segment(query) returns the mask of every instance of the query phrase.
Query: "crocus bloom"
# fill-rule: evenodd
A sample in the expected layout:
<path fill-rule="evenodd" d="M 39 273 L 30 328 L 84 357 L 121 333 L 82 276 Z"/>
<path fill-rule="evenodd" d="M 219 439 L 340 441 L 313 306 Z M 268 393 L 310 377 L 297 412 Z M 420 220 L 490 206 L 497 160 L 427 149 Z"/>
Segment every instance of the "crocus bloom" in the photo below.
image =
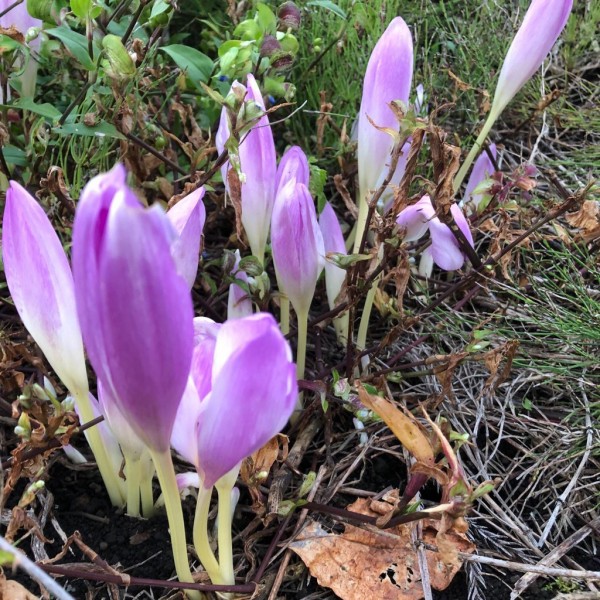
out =
<path fill-rule="evenodd" d="M 346 255 L 346 248 L 341 228 L 337 217 L 329 202 L 326 202 L 319 218 L 319 224 L 323 239 L 325 253 L 336 253 Z M 346 271 L 329 261 L 325 261 L 325 268 L 326 289 L 329 307 L 332 309 L 336 307 L 336 300 L 342 288 L 346 275 Z"/>
<path fill-rule="evenodd" d="M 57 375 L 74 395 L 88 395 L 88 384 L 81 333 L 77 316 L 73 279 L 66 255 L 59 239 L 41 206 L 21 185 L 12 181 L 6 195 L 6 203 L 3 222 L 2 249 L 5 273 L 9 289 L 17 310 L 25 326 L 41 349 Z"/>
<path fill-rule="evenodd" d="M 209 489 L 220 479 L 240 464 L 243 459 L 257 450 L 283 428 L 292 413 L 298 392 L 294 366 L 289 345 L 281 333 L 273 317 L 265 312 L 228 322 L 220 326 L 205 319 L 196 322 L 196 343 L 191 374 L 199 393 L 195 401 L 192 393 L 181 403 L 172 440 L 174 448 L 196 466 L 202 478 L 203 486 Z M 195 427 L 196 436 L 190 436 L 191 427 Z"/>
<path fill-rule="evenodd" d="M 263 262 L 275 196 L 276 158 L 273 136 L 268 117 L 265 113 L 256 123 L 247 134 L 243 134 L 239 147 L 239 161 L 242 174 L 241 181 L 242 222 L 253 254 Z M 246 99 L 255 102 L 264 112 L 265 106 L 259 88 L 253 76 L 249 73 Z M 222 114 L 217 140 L 217 147 L 221 152 L 229 135 L 227 116 Z M 224 181 L 228 180 L 225 174 Z M 234 85 L 240 85 L 237 81 Z"/>
<path fill-rule="evenodd" d="M 78 312 L 82 325 L 83 336 L 91 363 L 102 384 L 136 434 L 153 452 L 162 453 L 168 449 L 175 415 L 187 381 L 193 349 L 193 308 L 187 284 L 177 272 L 170 248 L 175 233 L 169 220 L 158 206 L 148 210 L 142 207 L 125 183 L 125 170 L 118 165 L 110 173 L 96 177 L 85 188 L 80 199 L 73 229 L 73 268 Z"/>
<path fill-rule="evenodd" d="M 310 171 L 308 162 L 305 152 L 298 146 L 292 146 L 285 151 L 278 166 L 276 176 L 276 192 L 278 193 L 292 178 L 308 187 L 309 183 Z"/>
<path fill-rule="evenodd" d="M 252 302 L 248 296 L 248 292 L 236 283 L 231 283 L 229 287 L 227 319 L 235 319 L 251 315 L 253 311 L 252 306 Z M 238 249 L 235 253 L 235 262 L 231 273 L 236 279 L 248 284 L 248 277 L 245 271 L 239 270 L 240 254 Z"/>
<path fill-rule="evenodd" d="M 317 280 L 323 267 L 324 248 L 322 236 L 318 224 L 313 200 L 305 185 L 291 179 L 278 195 L 273 213 L 271 237 L 273 260 L 279 285 L 287 296 L 298 314 L 307 315 L 314 295 Z"/>
<path fill-rule="evenodd" d="M 445 270 L 455 270 L 461 268 L 464 262 L 464 256 L 454 235 L 448 226 L 442 223 L 436 215 L 429 196 L 424 196 L 418 202 L 404 209 L 397 217 L 397 224 L 406 231 L 403 241 L 408 242 L 419 240 L 429 229 L 431 240 L 431 251 L 433 261 L 441 268 Z M 451 212 L 457 225 L 464 235 L 471 246 L 473 246 L 473 240 L 468 223 L 459 207 L 454 204 L 451 208 Z"/>
<path fill-rule="evenodd" d="M 491 114 L 497 117 L 511 100 L 541 65 L 562 31 L 567 21 L 572 8 L 573 0 L 533 0 L 513 41 L 505 58 L 498 81 L 491 110 Z"/>
<path fill-rule="evenodd" d="M 27 1 L 21 3 L 10 9 L 7 13 L 0 17 L 0 27 L 7 28 L 13 26 L 25 36 L 30 28 L 43 27 L 43 22 L 30 16 L 27 9 Z M 21 77 L 21 95 L 25 97 L 34 95 L 37 71 L 37 63 L 32 57 L 28 57 L 25 69 Z M 12 0 L 0 0 L 0 13 L 4 12 L 10 6 L 15 2 Z M 38 36 L 29 43 L 29 47 L 33 50 L 38 50 L 40 45 L 40 37 Z M 2 91 L 0 88 L 0 103 L 5 101 L 2 97 Z M 10 100 L 10 90 L 9 97 L 6 101 Z"/>
<path fill-rule="evenodd" d="M 171 250 L 179 273 L 186 281 L 191 290 L 196 278 L 198 266 L 202 232 L 206 217 L 206 211 L 202 199 L 205 193 L 204 188 L 201 187 L 178 201 L 166 214 L 179 235 L 172 245 Z"/>
<path fill-rule="evenodd" d="M 363 85 L 363 91 L 358 124 L 358 154 L 359 186 L 362 202 L 370 190 L 375 190 L 388 172 L 390 164 L 390 156 L 395 140 L 387 133 L 374 127 L 385 127 L 397 132 L 399 128 L 398 120 L 389 106 L 392 101 L 399 100 L 407 104 L 412 80 L 413 66 L 413 49 L 411 33 L 402 17 L 396 17 L 391 22 L 375 46 L 368 63 Z M 402 174 L 397 167 L 395 180 L 399 181 Z"/>
<path fill-rule="evenodd" d="M 495 171 L 494 166 L 487 152 L 482 152 L 474 164 L 470 177 L 466 186 L 464 197 L 464 203 L 471 202 L 476 210 L 483 198 L 483 193 L 473 194 L 474 190 L 485 180 L 489 178 Z M 495 160 L 497 154 L 496 144 L 490 144 L 490 151 Z"/>

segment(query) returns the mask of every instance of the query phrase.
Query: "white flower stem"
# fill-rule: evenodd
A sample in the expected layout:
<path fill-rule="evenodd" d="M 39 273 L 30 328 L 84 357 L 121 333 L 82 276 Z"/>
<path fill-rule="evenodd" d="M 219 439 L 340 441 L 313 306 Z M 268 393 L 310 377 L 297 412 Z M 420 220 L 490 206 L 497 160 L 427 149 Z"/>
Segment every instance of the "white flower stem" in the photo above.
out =
<path fill-rule="evenodd" d="M 134 517 L 140 517 L 140 486 L 142 478 L 142 468 L 139 458 L 134 458 L 126 452 L 124 452 L 125 460 L 126 489 L 127 491 L 127 515 Z"/>
<path fill-rule="evenodd" d="M 235 585 L 235 576 L 233 562 L 232 533 L 232 514 L 231 497 L 233 488 L 236 482 L 239 465 L 220 479 L 215 484 L 218 494 L 218 514 L 217 518 L 218 528 L 218 539 L 219 561 L 222 583 L 226 585 Z"/>
<path fill-rule="evenodd" d="M 208 518 L 211 496 L 213 488 L 207 489 L 201 484 L 198 495 L 194 520 L 193 533 L 193 539 L 196 552 L 202 565 L 209 576 L 213 584 L 222 584 L 221 573 L 219 564 L 211 548 L 208 533 Z"/>
<path fill-rule="evenodd" d="M 155 470 L 151 458 L 149 454 L 144 454 L 140 459 L 142 470 L 142 475 L 140 487 L 142 508 L 142 513 L 145 518 L 151 518 L 154 514 L 153 478 Z"/>
<path fill-rule="evenodd" d="M 280 326 L 281 332 L 285 335 L 289 334 L 290 322 L 290 302 L 288 297 L 282 294 L 280 297 Z"/>
<path fill-rule="evenodd" d="M 364 350 L 366 346 L 366 341 L 370 317 L 380 277 L 377 277 L 373 282 L 367 294 L 358 330 L 356 343 L 358 351 L 360 352 Z M 367 361 L 363 360 L 363 367 L 365 367 L 368 363 L 368 357 L 364 357 Z"/>
<path fill-rule="evenodd" d="M 357 222 L 355 228 L 355 236 L 354 240 L 353 253 L 357 254 L 359 251 L 364 232 L 366 226 L 366 222 L 369 209 L 365 194 L 360 193 Z"/>
<path fill-rule="evenodd" d="M 174 468 L 169 450 L 159 452 L 151 450 L 152 460 L 156 469 L 157 475 L 164 499 L 169 525 L 174 562 L 178 578 L 181 582 L 192 583 L 194 582 L 190 569 L 188 559 L 183 514 Z M 186 592 L 190 600 L 204 600 L 205 596 L 199 592 L 187 590 Z"/>
<path fill-rule="evenodd" d="M 125 498 L 124 489 L 118 477 L 117 471 L 112 464 L 109 458 L 101 439 L 99 431 L 97 427 L 91 427 L 85 431 L 86 438 L 94 456 L 107 491 L 113 506 L 123 506 L 125 502 Z M 79 413 L 84 423 L 92 421 L 95 417 L 87 390 L 71 390 L 72 395 L 77 405 Z"/>

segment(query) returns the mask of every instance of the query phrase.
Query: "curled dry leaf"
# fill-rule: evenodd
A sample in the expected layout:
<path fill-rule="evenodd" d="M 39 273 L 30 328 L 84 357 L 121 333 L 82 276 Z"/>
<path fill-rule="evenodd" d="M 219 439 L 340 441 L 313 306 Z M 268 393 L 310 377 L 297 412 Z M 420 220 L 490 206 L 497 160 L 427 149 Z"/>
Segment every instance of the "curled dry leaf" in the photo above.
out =
<path fill-rule="evenodd" d="M 585 241 L 588 242 L 600 237 L 600 202 L 595 201 L 585 200 L 578 211 L 567 215 L 566 220 L 571 226 L 579 228 L 583 230 L 582 235 Z"/>
<path fill-rule="evenodd" d="M 402 444 L 417 460 L 426 464 L 434 464 L 434 454 L 427 435 L 423 431 L 421 427 L 414 417 L 407 415 L 389 401 L 376 395 L 369 394 L 362 384 L 358 383 L 359 398 L 363 405 L 377 414 L 386 424 Z"/>
<path fill-rule="evenodd" d="M 265 504 L 264 499 L 258 487 L 265 482 L 274 463 L 278 460 L 282 461 L 286 459 L 288 454 L 288 437 L 282 434 L 278 434 L 270 440 L 261 448 L 243 461 L 240 472 L 241 479 L 248 488 L 253 500 L 252 510 L 257 514 L 264 514 Z"/>
<path fill-rule="evenodd" d="M 370 597 L 379 600 L 419 600 L 424 597 L 417 553 L 411 540 L 412 525 L 405 525 L 382 531 L 346 525 L 344 533 L 338 535 L 327 531 L 318 523 L 312 522 L 289 547 L 301 558 L 320 585 L 331 588 L 342 600 L 363 600 Z M 425 551 L 432 588 L 438 590 L 446 589 L 459 569 L 458 552 L 472 553 L 476 548 L 463 533 L 447 528 L 449 524 L 431 520 L 424 520 L 422 541 L 428 545 L 438 545 L 441 540 L 443 552 Z M 379 515 L 370 508 L 370 500 L 359 499 L 347 509 L 371 516 Z"/>

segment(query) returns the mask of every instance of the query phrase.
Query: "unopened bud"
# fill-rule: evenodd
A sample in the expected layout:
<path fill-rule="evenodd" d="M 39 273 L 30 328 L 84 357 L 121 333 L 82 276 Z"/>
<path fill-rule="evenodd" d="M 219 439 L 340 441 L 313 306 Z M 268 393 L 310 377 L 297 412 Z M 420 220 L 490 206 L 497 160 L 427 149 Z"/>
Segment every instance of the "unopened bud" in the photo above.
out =
<path fill-rule="evenodd" d="M 109 34 L 102 39 L 102 45 L 108 61 L 104 61 L 104 66 L 109 76 L 118 81 L 123 81 L 128 79 L 134 75 L 136 71 L 135 64 L 121 40 L 117 35 Z"/>
<path fill-rule="evenodd" d="M 265 35 L 262 42 L 260 50 L 260 55 L 263 57 L 270 57 L 277 52 L 281 50 L 281 45 L 279 41 L 275 37 L 271 35 Z"/>
<path fill-rule="evenodd" d="M 279 8 L 278 15 L 280 22 L 283 27 L 295 30 L 299 28 L 301 23 L 301 11 L 295 3 L 291 1 L 285 1 Z"/>
<path fill-rule="evenodd" d="M 260 262 L 257 257 L 253 256 L 249 256 L 241 259 L 239 263 L 239 268 L 243 271 L 248 275 L 252 277 L 256 277 L 260 276 L 263 272 L 263 268 Z"/>

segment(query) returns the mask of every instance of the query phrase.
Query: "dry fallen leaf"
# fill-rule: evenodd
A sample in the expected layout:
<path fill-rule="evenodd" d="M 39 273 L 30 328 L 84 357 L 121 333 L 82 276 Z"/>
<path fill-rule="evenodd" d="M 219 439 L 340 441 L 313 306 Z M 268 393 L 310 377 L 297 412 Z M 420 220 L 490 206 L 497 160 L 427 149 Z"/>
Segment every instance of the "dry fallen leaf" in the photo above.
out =
<path fill-rule="evenodd" d="M 583 238 L 588 242 L 600 236 L 600 202 L 588 200 L 584 202 L 579 211 L 566 215 L 566 219 L 569 224 L 583 230 Z"/>
<path fill-rule="evenodd" d="M 414 525 L 404 525 L 382 531 L 377 531 L 347 525 L 343 534 L 328 533 L 318 522 L 312 522 L 289 547 L 301 558 L 320 585 L 330 588 L 343 600 L 362 600 L 369 598 L 380 600 L 420 600 L 423 596 L 418 556 L 411 540 L 411 530 Z M 435 590 L 443 590 L 448 586 L 460 568 L 460 563 L 445 564 L 441 553 L 425 550 L 431 584 Z M 444 553 L 456 556 L 457 551 L 472 553 L 476 548 L 464 534 L 449 530 L 443 532 Z M 440 521 L 424 520 L 422 539 L 427 544 L 437 545 L 440 541 Z M 359 499 L 347 509 L 367 515 L 377 516 L 376 512 L 370 509 L 370 500 Z M 449 552 L 449 544 L 453 547 L 455 552 Z"/>
<path fill-rule="evenodd" d="M 37 597 L 31 593 L 19 583 L 13 580 L 6 580 L 3 575 L 0 578 L 0 600 L 37 600 Z"/>
<path fill-rule="evenodd" d="M 383 420 L 402 444 L 417 460 L 427 464 L 433 464 L 434 460 L 433 451 L 427 435 L 423 432 L 421 427 L 414 417 L 405 414 L 393 404 L 384 398 L 369 393 L 359 382 L 358 387 L 359 399 L 364 406 L 373 411 Z"/>

